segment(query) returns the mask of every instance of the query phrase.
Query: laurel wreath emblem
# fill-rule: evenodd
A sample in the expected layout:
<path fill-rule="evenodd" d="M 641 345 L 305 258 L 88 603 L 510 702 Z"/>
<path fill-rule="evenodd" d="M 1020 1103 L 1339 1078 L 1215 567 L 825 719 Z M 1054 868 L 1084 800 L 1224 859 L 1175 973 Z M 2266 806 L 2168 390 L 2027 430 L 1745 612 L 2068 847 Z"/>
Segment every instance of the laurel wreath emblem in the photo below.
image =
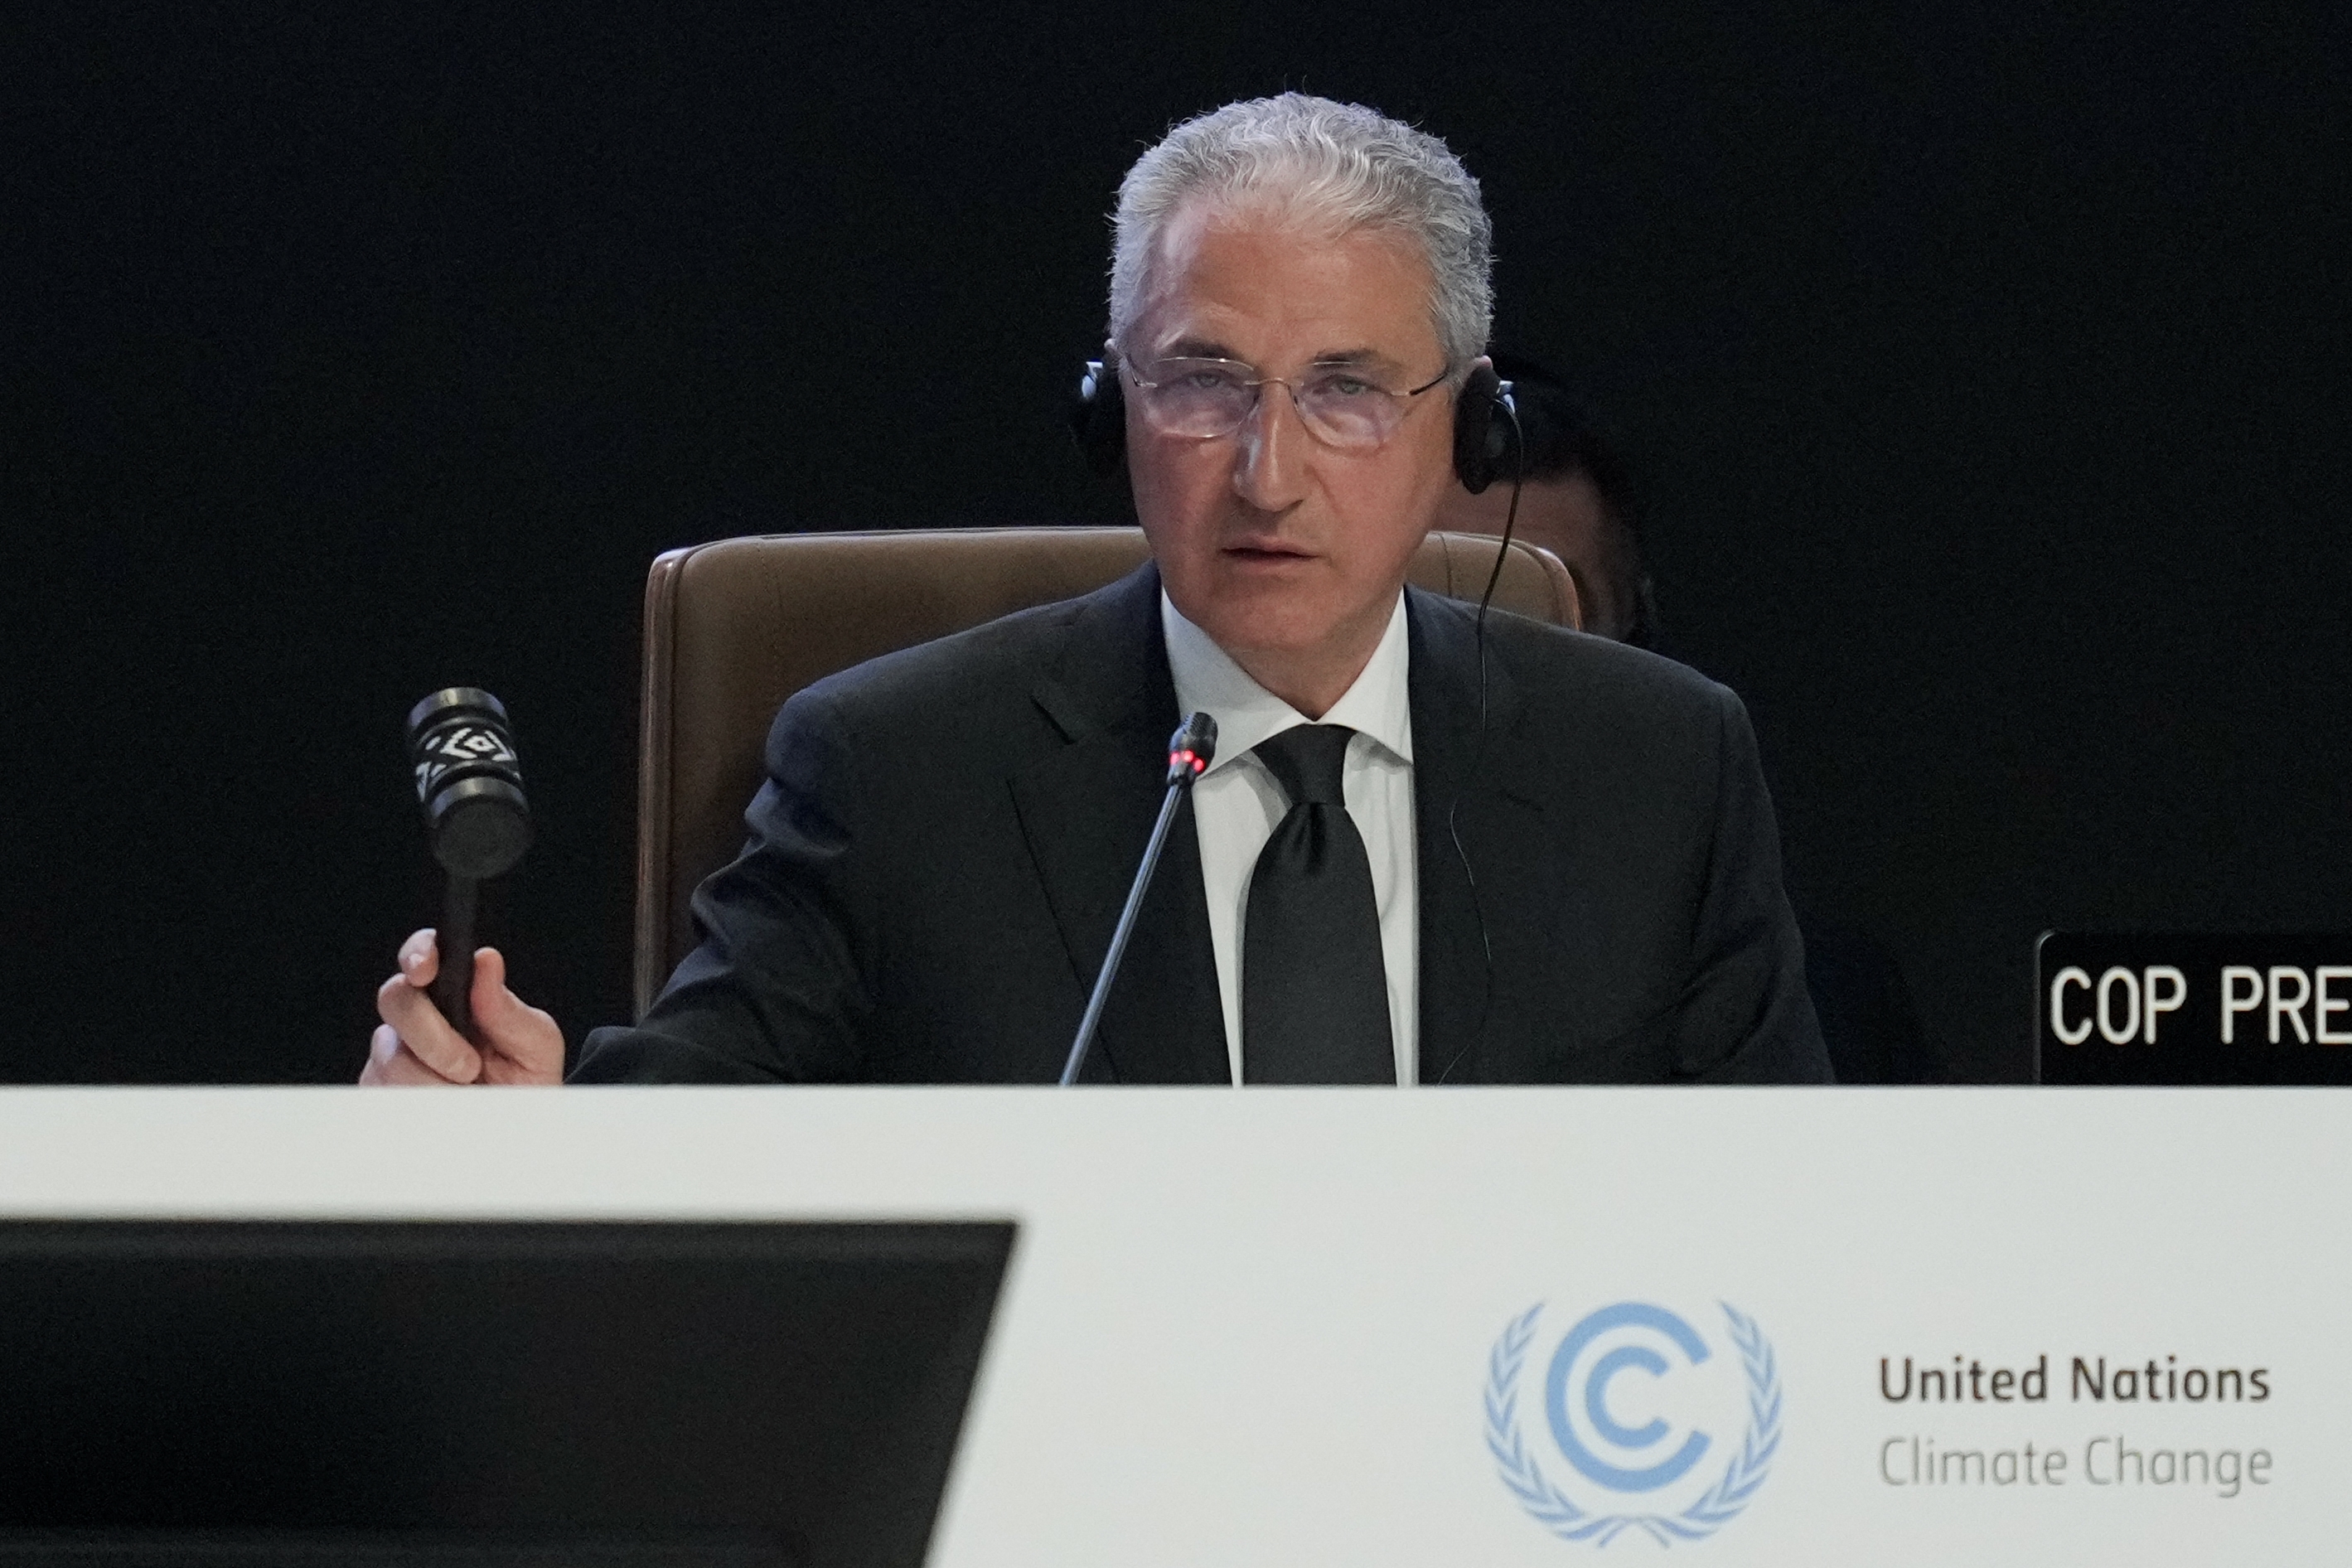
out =
<path fill-rule="evenodd" d="M 1484 1403 L 1486 1443 L 1504 1482 L 1528 1514 L 1559 1538 L 1604 1545 L 1631 1529 L 1642 1531 L 1664 1545 L 1707 1538 L 1743 1511 L 1767 1477 L 1780 1437 L 1781 1393 L 1773 1350 L 1753 1321 L 1722 1302 L 1732 1340 L 1740 1355 L 1748 1384 L 1749 1425 L 1738 1456 L 1717 1483 L 1679 1514 L 1599 1514 L 1579 1506 L 1559 1490 L 1533 1462 L 1520 1431 L 1517 1407 L 1520 1374 L 1543 1303 L 1538 1302 L 1507 1327 L 1492 1351 Z"/>

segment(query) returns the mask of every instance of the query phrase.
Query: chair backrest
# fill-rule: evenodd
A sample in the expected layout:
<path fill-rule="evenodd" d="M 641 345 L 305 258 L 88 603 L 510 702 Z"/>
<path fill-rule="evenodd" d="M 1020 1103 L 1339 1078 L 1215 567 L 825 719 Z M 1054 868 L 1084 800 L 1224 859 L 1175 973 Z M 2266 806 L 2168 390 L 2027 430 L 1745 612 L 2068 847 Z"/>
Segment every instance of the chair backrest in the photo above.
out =
<path fill-rule="evenodd" d="M 762 748 L 777 709 L 803 687 L 858 663 L 1023 609 L 1087 594 L 1132 571 L 1148 555 L 1141 531 L 1132 528 L 1019 528 L 821 533 L 737 538 L 667 552 L 652 563 L 646 599 L 634 995 L 640 1016 L 694 942 L 688 900 L 696 885 L 740 852 L 743 810 L 763 776 Z M 1580 624 L 1574 585 L 1560 563 L 1549 552 L 1515 542 L 1496 591 L 1496 606 L 1561 626 Z M 1474 600 L 1486 587 L 1496 541 L 1475 535 L 1432 533 L 1413 561 L 1410 580 L 1425 589 Z"/>

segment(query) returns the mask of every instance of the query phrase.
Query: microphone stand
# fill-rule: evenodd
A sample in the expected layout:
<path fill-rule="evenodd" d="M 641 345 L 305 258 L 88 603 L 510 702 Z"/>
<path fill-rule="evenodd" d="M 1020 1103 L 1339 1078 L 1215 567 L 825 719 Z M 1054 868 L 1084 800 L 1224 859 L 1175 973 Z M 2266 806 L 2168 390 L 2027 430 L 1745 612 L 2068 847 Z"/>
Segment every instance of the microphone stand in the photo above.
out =
<path fill-rule="evenodd" d="M 1082 1068 L 1147 890 L 1160 860 L 1173 817 L 1185 794 L 1213 759 L 1216 736 L 1215 721 L 1203 711 L 1192 714 L 1171 739 L 1167 788 L 1158 817 L 1090 996 L 1059 1080 L 1061 1087 L 1074 1086 Z"/>

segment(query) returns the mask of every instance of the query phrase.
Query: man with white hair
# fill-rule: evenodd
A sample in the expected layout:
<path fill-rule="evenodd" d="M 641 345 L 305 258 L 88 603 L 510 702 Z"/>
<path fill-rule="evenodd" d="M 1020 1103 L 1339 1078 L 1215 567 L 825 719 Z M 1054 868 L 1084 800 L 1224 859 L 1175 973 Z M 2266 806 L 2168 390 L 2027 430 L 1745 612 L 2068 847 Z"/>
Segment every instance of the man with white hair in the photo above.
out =
<path fill-rule="evenodd" d="M 1475 183 L 1441 142 L 1367 109 L 1293 94 L 1231 105 L 1177 127 L 1129 171 L 1119 195 L 1099 417 L 1123 452 L 1153 562 L 1105 590 L 871 662 L 797 694 L 776 719 L 745 854 L 697 891 L 700 942 L 640 1025 L 590 1035 L 573 1076 L 583 1081 L 1052 1081 L 1058 1074 L 1160 801 L 1170 728 L 1195 710 L 1218 721 L 1221 752 L 1179 821 L 1101 1021 L 1087 1077 L 1118 1082 L 1824 1081 L 1829 1076 L 1779 874 L 1777 835 L 1744 710 L 1721 687 L 1638 650 L 1469 607 L 1404 587 L 1407 566 L 1455 478 L 1455 405 L 1487 366 L 1490 227 Z M 432 932 L 404 947 L 363 1082 L 553 1081 L 564 1049 L 554 1022 L 514 998 L 493 951 L 478 955 L 470 1042 L 431 1008 Z"/>

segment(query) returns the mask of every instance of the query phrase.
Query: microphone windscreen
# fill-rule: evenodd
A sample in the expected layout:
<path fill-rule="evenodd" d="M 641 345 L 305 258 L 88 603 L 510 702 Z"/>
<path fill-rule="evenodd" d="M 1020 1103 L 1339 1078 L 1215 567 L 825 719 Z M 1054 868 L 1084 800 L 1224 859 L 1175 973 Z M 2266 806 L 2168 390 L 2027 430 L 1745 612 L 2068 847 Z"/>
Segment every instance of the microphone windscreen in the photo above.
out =
<path fill-rule="evenodd" d="M 1169 784 L 1188 783 L 1206 771 L 1214 759 L 1217 739 L 1217 726 L 1213 717 L 1205 711 L 1196 711 L 1189 716 L 1170 739 Z"/>
<path fill-rule="evenodd" d="M 415 706 L 407 720 L 410 762 L 436 858 L 453 875 L 479 881 L 504 873 L 519 860 L 532 840 L 531 824 L 517 753 L 505 709 L 492 694 L 476 688 L 454 687 L 433 693 Z"/>

